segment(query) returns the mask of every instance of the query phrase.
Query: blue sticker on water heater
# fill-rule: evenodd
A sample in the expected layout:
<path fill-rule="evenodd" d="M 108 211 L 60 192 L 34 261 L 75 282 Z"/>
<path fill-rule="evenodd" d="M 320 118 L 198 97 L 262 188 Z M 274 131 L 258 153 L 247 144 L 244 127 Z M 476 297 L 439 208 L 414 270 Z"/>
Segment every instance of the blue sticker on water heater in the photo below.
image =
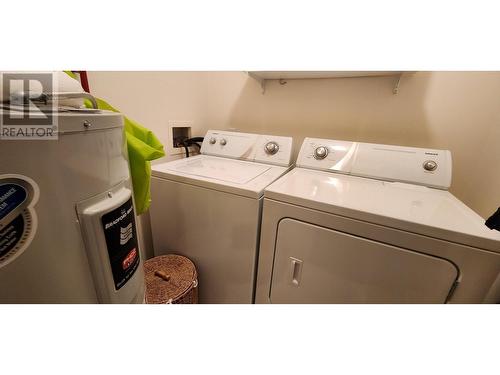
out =
<path fill-rule="evenodd" d="M 0 220 L 4 219 L 8 214 L 13 212 L 16 208 L 20 208 L 26 200 L 28 196 L 26 189 L 22 186 L 18 184 L 12 183 L 7 183 L 3 184 L 0 184 Z"/>
<path fill-rule="evenodd" d="M 33 239 L 36 232 L 37 224 L 37 219 L 34 207 L 37 202 L 39 194 L 39 189 L 37 184 L 30 178 L 20 175 L 11 174 L 7 175 L 0 175 L 0 268 L 11 262 L 27 249 Z"/>

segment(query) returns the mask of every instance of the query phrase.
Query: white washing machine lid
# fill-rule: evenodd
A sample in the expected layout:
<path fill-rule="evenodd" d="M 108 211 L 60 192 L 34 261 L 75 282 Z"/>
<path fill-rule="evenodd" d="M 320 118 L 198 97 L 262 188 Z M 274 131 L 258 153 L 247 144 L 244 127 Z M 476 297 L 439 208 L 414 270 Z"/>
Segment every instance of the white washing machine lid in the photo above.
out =
<path fill-rule="evenodd" d="M 382 181 L 366 178 L 300 168 L 296 168 L 265 189 L 265 197 L 280 201 L 377 224 L 391 227 L 436 238 L 494 251 L 500 252 L 500 233 L 490 230 L 485 226 L 482 218 L 447 191 L 403 183 Z"/>
<path fill-rule="evenodd" d="M 157 164 L 152 166 L 152 174 L 154 177 L 178 181 L 222 191 L 257 198 L 262 197 L 264 188 L 273 182 L 289 169 L 288 168 L 279 166 L 265 164 L 232 159 L 207 155 L 198 155 L 193 157 Z"/>

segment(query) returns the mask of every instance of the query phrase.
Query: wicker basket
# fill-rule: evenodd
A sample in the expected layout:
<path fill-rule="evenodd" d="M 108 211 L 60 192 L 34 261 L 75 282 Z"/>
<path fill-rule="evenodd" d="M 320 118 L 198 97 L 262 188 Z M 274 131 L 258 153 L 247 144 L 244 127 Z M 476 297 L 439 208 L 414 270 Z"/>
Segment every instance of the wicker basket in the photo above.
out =
<path fill-rule="evenodd" d="M 147 304 L 194 304 L 198 302 L 198 282 L 196 269 L 192 261 L 185 257 L 177 255 L 166 255 L 155 257 L 144 262 L 144 266 L 146 287 L 145 298 Z"/>

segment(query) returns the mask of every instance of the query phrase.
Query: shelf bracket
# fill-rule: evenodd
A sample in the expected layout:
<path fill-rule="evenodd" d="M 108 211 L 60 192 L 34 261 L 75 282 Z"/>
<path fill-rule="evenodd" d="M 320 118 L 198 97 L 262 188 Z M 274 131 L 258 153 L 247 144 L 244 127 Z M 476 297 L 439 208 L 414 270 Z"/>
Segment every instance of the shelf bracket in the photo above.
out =
<path fill-rule="evenodd" d="M 250 72 L 247 74 L 254 79 L 260 84 L 261 88 L 262 94 L 265 94 L 266 88 L 266 79 L 260 77 Z"/>
<path fill-rule="evenodd" d="M 260 79 L 260 83 L 263 96 L 264 95 L 266 91 L 266 79 L 262 79 L 261 81 Z"/>
<path fill-rule="evenodd" d="M 393 90 L 393 94 L 396 95 L 399 93 L 400 82 L 402 77 L 402 75 L 401 73 L 398 77 L 398 78 L 394 86 Z"/>

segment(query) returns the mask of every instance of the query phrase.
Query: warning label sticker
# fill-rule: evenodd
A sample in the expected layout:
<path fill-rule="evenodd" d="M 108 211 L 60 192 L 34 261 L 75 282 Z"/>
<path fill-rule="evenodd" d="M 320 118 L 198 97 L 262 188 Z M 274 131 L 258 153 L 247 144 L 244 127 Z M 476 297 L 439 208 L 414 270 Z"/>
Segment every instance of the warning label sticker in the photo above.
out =
<path fill-rule="evenodd" d="M 37 184 L 31 179 L 25 176 L 19 175 L 9 174 L 7 175 L 0 175 L 0 267 L 4 266 L 12 261 L 24 251 L 28 247 L 32 240 L 36 231 L 37 222 L 34 207 L 38 199 L 39 191 Z"/>
<path fill-rule="evenodd" d="M 135 215 L 133 207 L 132 199 L 130 199 L 120 206 L 102 216 L 102 224 L 105 236 L 114 281 L 116 290 L 118 290 L 125 285 L 135 272 L 139 266 L 140 260 L 138 249 L 137 237 L 135 221 Z"/>

